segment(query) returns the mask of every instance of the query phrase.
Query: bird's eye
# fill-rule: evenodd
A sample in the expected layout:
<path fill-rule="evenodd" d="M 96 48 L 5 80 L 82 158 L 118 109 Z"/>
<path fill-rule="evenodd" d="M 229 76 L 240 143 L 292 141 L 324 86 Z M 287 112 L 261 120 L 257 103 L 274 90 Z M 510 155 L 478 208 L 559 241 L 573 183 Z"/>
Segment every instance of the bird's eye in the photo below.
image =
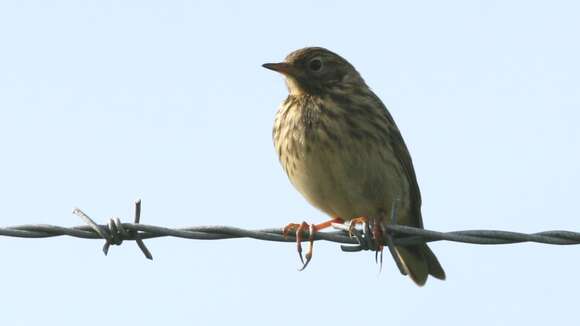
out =
<path fill-rule="evenodd" d="M 310 69 L 311 70 L 316 72 L 321 70 L 322 68 L 322 62 L 320 59 L 316 58 L 310 61 L 308 65 Z"/>

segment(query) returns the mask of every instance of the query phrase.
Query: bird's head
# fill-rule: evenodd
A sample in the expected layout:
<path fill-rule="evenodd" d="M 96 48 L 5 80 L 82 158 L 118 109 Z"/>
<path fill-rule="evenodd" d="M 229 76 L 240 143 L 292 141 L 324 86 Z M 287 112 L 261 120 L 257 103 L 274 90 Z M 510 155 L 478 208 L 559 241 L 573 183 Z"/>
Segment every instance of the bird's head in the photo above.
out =
<path fill-rule="evenodd" d="M 309 47 L 294 51 L 287 56 L 284 62 L 263 64 L 264 68 L 276 71 L 282 74 L 286 77 L 286 81 L 290 94 L 295 95 L 309 94 L 312 95 L 322 95 L 332 91 L 337 88 L 360 87 L 367 87 L 360 75 L 350 63 L 340 56 L 328 50 L 318 47 Z"/>

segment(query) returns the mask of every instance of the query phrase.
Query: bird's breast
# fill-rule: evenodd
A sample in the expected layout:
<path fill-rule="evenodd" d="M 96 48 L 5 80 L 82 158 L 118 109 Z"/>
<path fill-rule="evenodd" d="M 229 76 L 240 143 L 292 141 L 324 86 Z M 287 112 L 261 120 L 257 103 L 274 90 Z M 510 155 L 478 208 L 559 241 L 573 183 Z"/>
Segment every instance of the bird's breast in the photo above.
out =
<path fill-rule="evenodd" d="M 273 133 L 275 147 L 281 163 L 291 182 L 311 204 L 332 216 L 347 219 L 359 216 L 370 216 L 380 210 L 391 210 L 385 206 L 408 186 L 395 181 L 404 179 L 402 170 L 387 143 L 379 141 L 377 137 L 360 137 L 353 133 L 365 134 L 364 127 L 356 128 L 361 122 L 353 122 L 342 116 L 340 109 L 333 109 L 332 105 L 319 99 L 295 99 L 289 98 L 280 107 L 276 116 Z"/>

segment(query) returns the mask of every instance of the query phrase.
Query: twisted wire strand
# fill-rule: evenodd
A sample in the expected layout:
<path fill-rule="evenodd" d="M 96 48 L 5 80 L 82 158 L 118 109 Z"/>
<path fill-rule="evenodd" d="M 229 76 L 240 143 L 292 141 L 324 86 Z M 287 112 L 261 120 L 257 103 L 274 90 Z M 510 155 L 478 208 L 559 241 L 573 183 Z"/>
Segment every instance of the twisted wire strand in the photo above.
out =
<path fill-rule="evenodd" d="M 295 236 L 291 234 L 284 236 L 282 228 L 272 228 L 253 230 L 244 229 L 236 227 L 216 225 L 212 226 L 198 226 L 182 228 L 171 228 L 152 225 L 140 224 L 141 200 L 135 202 L 134 223 L 123 223 L 117 218 L 112 218 L 107 225 L 97 224 L 87 215 L 79 209 L 75 209 L 73 213 L 83 219 L 87 225 L 68 227 L 44 224 L 33 224 L 14 226 L 0 227 L 0 236 L 22 238 L 45 238 L 61 236 L 67 236 L 86 239 L 105 239 L 103 250 L 106 255 L 110 245 L 119 245 L 126 240 L 135 241 L 148 260 L 153 257 L 142 240 L 163 237 L 171 237 L 201 240 L 217 240 L 241 238 L 248 238 L 267 241 L 288 242 L 296 242 Z M 389 224 L 385 228 L 392 236 L 395 245 L 407 245 L 438 241 L 450 241 L 470 244 L 487 245 L 510 244 L 526 242 L 530 242 L 554 245 L 571 245 L 580 244 L 580 233 L 576 232 L 560 230 L 546 231 L 535 233 L 525 233 L 496 230 L 470 230 L 446 232 L 442 232 L 401 225 Z M 347 231 L 349 226 L 333 225 L 343 231 L 319 232 L 314 234 L 314 241 L 328 241 L 343 244 L 342 250 L 348 252 L 373 249 L 368 246 L 368 234 L 356 229 L 351 236 Z"/>
<path fill-rule="evenodd" d="M 571 231 L 557 230 L 534 233 L 524 233 L 496 230 L 472 230 L 445 232 L 441 232 L 400 225 L 387 225 L 386 229 L 394 233 L 396 245 L 406 245 L 438 241 L 446 241 L 484 245 L 510 244 L 528 242 L 556 245 L 571 245 L 580 244 L 580 233 Z M 121 223 L 122 227 L 126 230 L 139 232 L 140 239 L 147 239 L 165 237 L 173 237 L 200 240 L 216 240 L 240 238 L 250 238 L 260 240 L 283 242 L 296 242 L 293 234 L 283 237 L 282 228 L 271 228 L 251 230 L 228 226 L 198 226 L 182 228 L 170 228 L 152 225 L 129 223 Z M 105 239 L 87 225 L 68 227 L 44 224 L 28 224 L 19 226 L 0 227 L 0 236 L 22 238 L 47 238 L 61 236 L 68 236 L 86 239 Z M 323 240 L 343 244 L 358 244 L 356 238 L 350 237 L 344 231 L 335 231 L 331 232 L 317 232 L 314 236 L 315 241 Z M 135 236 L 128 235 L 121 240 L 136 240 Z M 97 225 L 102 229 L 106 229 L 109 225 Z"/>

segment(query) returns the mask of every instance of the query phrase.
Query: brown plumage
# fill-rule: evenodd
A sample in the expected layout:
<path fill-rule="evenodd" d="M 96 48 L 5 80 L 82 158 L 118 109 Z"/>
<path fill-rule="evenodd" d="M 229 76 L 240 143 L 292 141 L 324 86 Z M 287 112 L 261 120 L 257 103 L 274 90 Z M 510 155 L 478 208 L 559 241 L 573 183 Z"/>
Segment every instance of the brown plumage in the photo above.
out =
<path fill-rule="evenodd" d="M 393 206 L 397 202 L 397 223 L 417 227 L 423 227 L 421 212 L 421 197 L 410 155 L 401 135 L 392 117 L 380 99 L 371 91 L 355 68 L 339 55 L 322 48 L 313 47 L 301 49 L 289 54 L 284 62 L 263 66 L 285 75 L 289 93 L 288 97 L 281 105 L 276 115 L 273 131 L 274 144 L 281 163 L 291 182 L 310 203 L 332 217 L 347 221 L 360 217 L 366 217 L 373 223 L 387 223 Z M 410 277 L 419 285 L 424 285 L 429 274 L 440 279 L 445 279 L 445 274 L 437 259 L 426 244 L 396 248 Z"/>

